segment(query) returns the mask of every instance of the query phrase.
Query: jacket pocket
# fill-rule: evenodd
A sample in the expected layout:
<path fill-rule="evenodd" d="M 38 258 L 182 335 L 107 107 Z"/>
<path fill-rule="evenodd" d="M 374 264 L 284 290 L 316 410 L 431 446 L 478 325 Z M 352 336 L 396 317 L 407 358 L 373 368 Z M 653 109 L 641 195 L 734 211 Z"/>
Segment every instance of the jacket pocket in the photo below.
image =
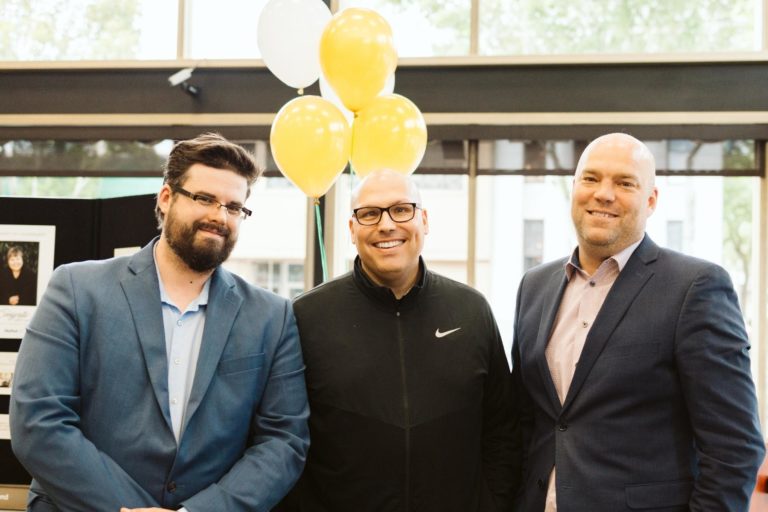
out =
<path fill-rule="evenodd" d="M 226 375 L 256 370 L 263 366 L 265 354 L 263 353 L 260 353 L 247 356 L 219 361 L 217 372 L 220 375 Z"/>
<path fill-rule="evenodd" d="M 648 509 L 677 506 L 683 506 L 688 504 L 693 488 L 693 480 L 681 480 L 656 483 L 629 485 L 625 487 L 626 498 L 627 506 L 631 509 Z"/>

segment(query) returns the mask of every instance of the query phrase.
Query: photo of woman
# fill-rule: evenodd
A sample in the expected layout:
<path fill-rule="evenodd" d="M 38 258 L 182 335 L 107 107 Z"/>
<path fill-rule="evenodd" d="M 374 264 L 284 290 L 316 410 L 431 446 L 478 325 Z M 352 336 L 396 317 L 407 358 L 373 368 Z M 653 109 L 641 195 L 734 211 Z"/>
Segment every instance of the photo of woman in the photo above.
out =
<path fill-rule="evenodd" d="M 38 243 L 10 242 L 0 242 L 0 255 L 2 259 L 0 263 L 0 306 L 9 306 L 22 305 L 29 306 L 36 305 L 37 287 L 37 263 Z"/>

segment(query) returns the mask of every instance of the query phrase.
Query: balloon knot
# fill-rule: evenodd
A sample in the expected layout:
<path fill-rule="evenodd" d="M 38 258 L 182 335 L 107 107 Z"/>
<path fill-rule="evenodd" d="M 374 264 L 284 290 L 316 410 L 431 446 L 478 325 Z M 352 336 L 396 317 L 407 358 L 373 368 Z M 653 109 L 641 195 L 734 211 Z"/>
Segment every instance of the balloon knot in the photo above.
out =
<path fill-rule="evenodd" d="M 299 89 L 298 90 L 298 95 L 302 95 L 304 94 L 304 90 L 305 89 L 301 88 Z"/>

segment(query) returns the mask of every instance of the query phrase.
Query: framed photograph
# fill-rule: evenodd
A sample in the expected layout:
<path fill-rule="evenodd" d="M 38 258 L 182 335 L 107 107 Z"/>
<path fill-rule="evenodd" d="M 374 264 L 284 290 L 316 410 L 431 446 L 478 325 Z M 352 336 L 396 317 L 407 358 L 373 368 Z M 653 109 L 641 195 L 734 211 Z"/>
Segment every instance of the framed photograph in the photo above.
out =
<path fill-rule="evenodd" d="M 11 339 L 19 339 L 23 337 L 24 331 L 45 289 L 53 271 L 55 236 L 55 226 L 27 225 L 0 225 L 0 338 Z"/>
<path fill-rule="evenodd" d="M 17 354 L 16 352 L 0 352 L 0 395 L 10 395 L 12 385 Z"/>

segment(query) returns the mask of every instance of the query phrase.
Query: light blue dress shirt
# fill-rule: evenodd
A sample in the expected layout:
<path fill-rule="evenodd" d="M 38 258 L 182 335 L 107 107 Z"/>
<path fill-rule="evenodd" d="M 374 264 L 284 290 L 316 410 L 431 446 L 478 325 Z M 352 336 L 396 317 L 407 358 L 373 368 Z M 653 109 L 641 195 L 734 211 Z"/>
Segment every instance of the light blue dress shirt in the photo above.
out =
<path fill-rule="evenodd" d="M 195 375 L 205 323 L 205 314 L 209 294 L 210 278 L 206 281 L 200 294 L 186 308 L 183 312 L 176 306 L 165 290 L 158 269 L 158 277 L 165 335 L 167 361 L 168 365 L 168 383 L 169 403 L 171 419 L 174 435 L 178 444 L 187 418 L 185 415 Z"/>

